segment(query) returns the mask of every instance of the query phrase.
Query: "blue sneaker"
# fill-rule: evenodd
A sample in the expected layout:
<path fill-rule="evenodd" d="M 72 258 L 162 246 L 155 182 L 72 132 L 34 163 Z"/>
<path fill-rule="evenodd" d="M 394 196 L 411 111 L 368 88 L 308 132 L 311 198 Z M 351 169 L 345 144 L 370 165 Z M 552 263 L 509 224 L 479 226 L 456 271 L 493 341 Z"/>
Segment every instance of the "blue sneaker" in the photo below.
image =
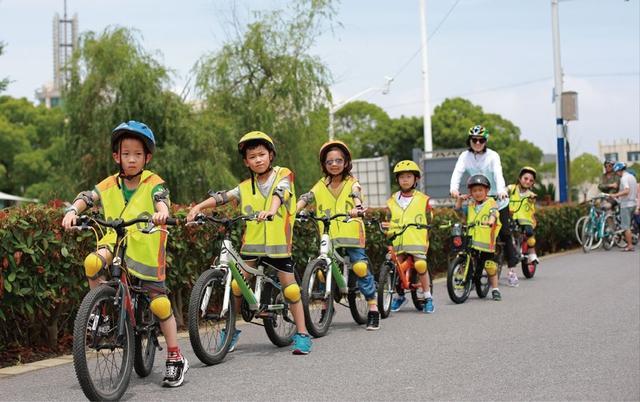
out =
<path fill-rule="evenodd" d="M 236 348 L 239 336 L 242 331 L 240 330 L 235 330 L 235 331 L 232 338 L 231 343 L 228 350 L 229 353 L 234 351 Z M 222 328 L 221 335 L 221 342 L 222 346 L 225 343 L 226 339 L 226 330 Z"/>
<path fill-rule="evenodd" d="M 296 333 L 293 337 L 292 353 L 296 355 L 305 355 L 310 353 L 312 346 L 312 342 L 311 337 L 307 334 Z"/>
<path fill-rule="evenodd" d="M 423 312 L 429 314 L 433 313 L 435 310 L 435 306 L 433 302 L 432 298 L 426 298 L 425 302 L 423 305 Z"/>
<path fill-rule="evenodd" d="M 407 303 L 407 301 L 408 301 L 404 295 L 400 296 L 397 296 L 392 300 L 391 309 L 392 312 L 396 312 L 400 310 L 403 305 Z"/>

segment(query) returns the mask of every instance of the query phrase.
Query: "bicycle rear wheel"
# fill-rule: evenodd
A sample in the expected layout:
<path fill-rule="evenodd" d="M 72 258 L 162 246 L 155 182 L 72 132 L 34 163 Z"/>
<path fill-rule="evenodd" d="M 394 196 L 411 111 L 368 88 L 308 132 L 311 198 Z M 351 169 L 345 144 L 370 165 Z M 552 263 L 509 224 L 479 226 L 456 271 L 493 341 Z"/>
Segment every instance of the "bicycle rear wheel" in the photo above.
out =
<path fill-rule="evenodd" d="M 189 339 L 195 354 L 204 364 L 211 365 L 220 363 L 226 355 L 230 346 L 235 330 L 235 307 L 233 295 L 229 291 L 229 299 L 227 312 L 223 312 L 223 307 L 226 284 L 227 273 L 220 269 L 208 269 L 201 274 L 191 291 L 188 314 L 189 320 Z"/>
<path fill-rule="evenodd" d="M 395 291 L 395 285 L 393 280 L 395 276 L 393 273 L 394 268 L 391 262 L 385 260 L 380 269 L 377 291 L 378 295 L 378 308 L 380 312 L 380 317 L 384 319 L 390 315 L 391 309 L 392 297 Z"/>
<path fill-rule="evenodd" d="M 334 309 L 334 287 L 332 286 L 327 295 L 326 290 L 326 280 L 329 268 L 324 260 L 320 259 L 315 259 L 310 262 L 306 268 L 303 276 L 301 288 L 303 307 L 305 318 L 306 327 L 310 334 L 315 337 L 321 337 L 327 334 L 333 317 Z"/>
<path fill-rule="evenodd" d="M 147 377 L 152 371 L 156 351 L 156 347 L 154 340 L 157 336 L 159 325 L 158 321 L 149 308 L 149 298 L 145 295 L 138 295 L 135 310 L 136 322 L 136 326 L 134 330 L 135 338 L 134 370 L 141 377 Z"/>
<path fill-rule="evenodd" d="M 471 288 L 470 272 L 472 271 L 472 261 L 469 261 L 469 267 L 466 267 L 468 255 L 467 254 L 457 255 L 456 257 L 449 266 L 447 274 L 447 289 L 450 299 L 457 304 L 464 303 L 468 298 Z"/>
<path fill-rule="evenodd" d="M 281 290 L 270 283 L 264 283 L 263 292 L 266 297 L 265 301 L 271 306 L 282 305 L 282 308 L 270 311 L 270 317 L 263 319 L 264 328 L 269 338 L 273 344 L 279 347 L 289 346 L 292 342 L 292 339 L 297 330 L 292 314 Z"/>
<path fill-rule="evenodd" d="M 82 301 L 74 323 L 73 352 L 74 367 L 76 376 L 85 395 L 90 400 L 119 400 L 127 389 L 130 380 L 133 363 L 134 347 L 134 337 L 130 322 L 126 316 L 123 320 L 124 326 L 120 329 L 120 303 L 115 303 L 116 289 L 105 285 L 101 285 L 91 290 Z"/>

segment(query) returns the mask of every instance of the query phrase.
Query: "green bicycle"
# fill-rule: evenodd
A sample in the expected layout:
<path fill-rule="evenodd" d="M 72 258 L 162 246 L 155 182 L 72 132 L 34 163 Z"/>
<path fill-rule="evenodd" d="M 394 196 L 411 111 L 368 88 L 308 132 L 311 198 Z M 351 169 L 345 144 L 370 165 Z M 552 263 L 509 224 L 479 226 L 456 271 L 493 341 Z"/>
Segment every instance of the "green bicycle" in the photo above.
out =
<path fill-rule="evenodd" d="M 283 347 L 291 344 L 296 328 L 294 321 L 283 295 L 281 286 L 278 280 L 276 269 L 259 261 L 257 268 L 250 267 L 240 256 L 233 246 L 231 239 L 231 233 L 235 222 L 255 220 L 256 214 L 238 216 L 233 218 L 219 218 L 198 214 L 192 224 L 203 225 L 208 222 L 221 225 L 225 231 L 219 255 L 214 264 L 200 275 L 191 292 L 188 312 L 190 341 L 195 354 L 204 364 L 211 365 L 220 363 L 229 351 L 233 336 L 224 336 L 235 333 L 236 315 L 234 297 L 231 291 L 231 282 L 235 279 L 242 293 L 241 317 L 247 322 L 263 326 L 271 342 L 278 347 Z M 242 274 L 240 268 L 256 277 L 253 291 Z M 262 319 L 262 324 L 253 323 L 254 318 Z"/>

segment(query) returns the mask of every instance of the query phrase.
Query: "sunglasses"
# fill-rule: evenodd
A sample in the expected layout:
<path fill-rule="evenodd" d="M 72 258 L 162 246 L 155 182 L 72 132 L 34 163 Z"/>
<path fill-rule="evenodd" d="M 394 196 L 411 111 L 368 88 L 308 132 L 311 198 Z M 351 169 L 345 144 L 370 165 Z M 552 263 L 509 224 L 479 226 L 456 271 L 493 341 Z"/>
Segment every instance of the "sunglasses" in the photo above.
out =
<path fill-rule="evenodd" d="M 471 142 L 476 143 L 482 144 L 486 143 L 487 140 L 484 138 L 471 138 Z"/>
<path fill-rule="evenodd" d="M 342 165 L 344 164 L 344 160 L 342 159 L 334 159 L 332 160 L 327 160 L 325 161 L 325 165 L 330 166 L 335 164 L 336 165 Z"/>

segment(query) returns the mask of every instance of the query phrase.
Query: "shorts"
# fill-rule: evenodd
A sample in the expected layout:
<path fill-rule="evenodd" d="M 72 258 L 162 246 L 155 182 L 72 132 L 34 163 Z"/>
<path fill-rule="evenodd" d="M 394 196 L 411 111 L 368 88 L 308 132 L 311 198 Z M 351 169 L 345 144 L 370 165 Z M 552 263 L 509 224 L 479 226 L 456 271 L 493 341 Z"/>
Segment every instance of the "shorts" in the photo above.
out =
<path fill-rule="evenodd" d="M 633 207 L 622 207 L 621 206 L 619 216 L 620 214 L 620 222 L 621 220 L 620 228 L 623 230 L 630 230 L 631 228 L 631 220 L 634 213 L 636 206 L 631 206 Z"/>
<path fill-rule="evenodd" d="M 426 260 L 427 258 L 428 257 L 424 254 L 422 254 L 410 253 L 402 252 L 398 254 L 399 256 L 401 255 L 406 257 L 411 256 L 412 256 L 414 260 Z"/>
<path fill-rule="evenodd" d="M 145 290 L 151 295 L 167 295 L 168 291 L 166 287 L 165 281 L 150 281 L 141 279 L 136 277 L 132 275 L 132 284 L 134 284 L 141 287 Z"/>
<path fill-rule="evenodd" d="M 261 263 L 266 264 L 274 268 L 278 271 L 286 273 L 294 273 L 295 266 L 293 261 L 291 257 L 278 258 L 274 258 L 265 256 L 259 256 L 241 255 L 242 259 L 247 262 L 255 261 L 259 259 Z"/>
<path fill-rule="evenodd" d="M 365 252 L 365 248 L 340 248 L 338 252 L 342 255 L 345 255 L 349 257 L 349 260 L 352 264 L 356 262 L 362 261 L 369 262 Z"/>

